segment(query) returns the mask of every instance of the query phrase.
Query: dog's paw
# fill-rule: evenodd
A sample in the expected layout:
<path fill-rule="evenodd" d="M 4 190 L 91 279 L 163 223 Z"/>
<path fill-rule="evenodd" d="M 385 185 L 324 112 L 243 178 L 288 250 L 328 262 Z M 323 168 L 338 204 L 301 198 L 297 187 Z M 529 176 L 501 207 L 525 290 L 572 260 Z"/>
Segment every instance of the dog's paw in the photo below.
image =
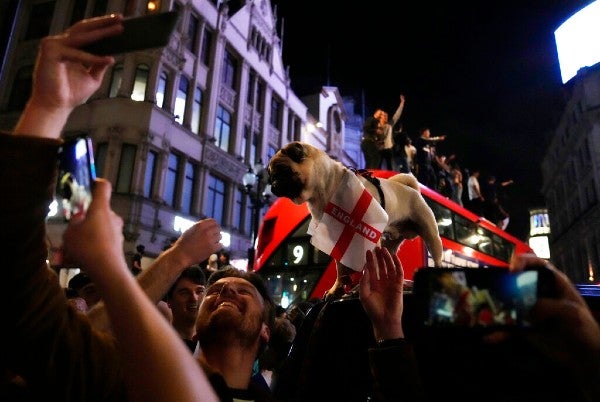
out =
<path fill-rule="evenodd" d="M 350 291 L 353 284 L 352 278 L 350 274 L 345 273 L 340 275 L 336 280 L 331 288 L 324 293 L 323 299 L 326 300 L 332 299 L 336 299 L 340 298 L 346 294 Z"/>
<path fill-rule="evenodd" d="M 346 292 L 344 288 L 345 287 L 340 285 L 338 286 L 333 285 L 333 287 L 326 291 L 323 297 L 323 301 L 335 300 L 340 298 L 346 294 Z"/>

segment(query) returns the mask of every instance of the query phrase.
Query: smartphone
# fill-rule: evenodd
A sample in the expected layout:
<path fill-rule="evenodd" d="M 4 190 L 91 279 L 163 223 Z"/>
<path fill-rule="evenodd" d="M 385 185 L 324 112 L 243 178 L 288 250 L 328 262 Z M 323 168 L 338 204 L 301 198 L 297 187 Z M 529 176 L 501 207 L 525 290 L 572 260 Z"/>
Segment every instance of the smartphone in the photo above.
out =
<path fill-rule="evenodd" d="M 75 136 L 65 140 L 59 150 L 58 171 L 58 176 L 56 190 L 56 197 L 58 204 L 58 208 L 65 221 L 69 221 L 73 217 L 84 215 L 92 199 L 92 187 L 96 177 L 92 142 L 90 137 L 86 136 Z"/>
<path fill-rule="evenodd" d="M 124 29 L 122 33 L 118 35 L 104 38 L 87 46 L 83 47 L 83 50 L 98 55 L 110 55 L 166 46 L 169 42 L 172 33 L 178 21 L 179 15 L 178 11 L 172 11 L 125 19 L 123 20 Z"/>
<path fill-rule="evenodd" d="M 417 307 L 418 324 L 423 328 L 476 329 L 485 331 L 501 329 L 523 329 L 532 327 L 529 317 L 530 311 L 540 296 L 550 296 L 552 292 L 551 272 L 543 268 L 527 270 L 513 274 L 505 268 L 497 267 L 475 268 L 425 268 L 417 269 L 414 276 L 414 294 Z"/>

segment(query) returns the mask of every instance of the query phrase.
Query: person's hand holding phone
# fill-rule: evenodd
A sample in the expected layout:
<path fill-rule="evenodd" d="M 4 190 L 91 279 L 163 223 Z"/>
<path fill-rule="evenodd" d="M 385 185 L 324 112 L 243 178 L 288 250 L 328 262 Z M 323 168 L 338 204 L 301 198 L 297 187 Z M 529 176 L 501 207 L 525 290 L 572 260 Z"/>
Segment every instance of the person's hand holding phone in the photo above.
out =
<path fill-rule="evenodd" d="M 595 318 L 586 302 L 567 276 L 550 263 L 532 254 L 521 254 L 514 257 L 510 264 L 510 270 L 514 272 L 520 272 L 532 267 L 542 268 L 550 271 L 554 280 L 554 297 L 540 297 L 531 311 L 530 318 L 536 327 L 536 331 L 526 334 L 529 342 L 552 359 L 565 365 L 576 372 L 576 377 L 585 382 L 584 386 L 594 385 L 590 391 L 596 396 L 595 400 L 600 400 L 600 325 Z"/>
<path fill-rule="evenodd" d="M 14 130 L 16 134 L 58 139 L 70 113 L 73 109 L 86 101 L 101 85 L 105 72 L 115 62 L 112 56 L 99 56 L 83 51 L 81 47 L 106 37 L 119 34 L 123 29 L 121 16 L 116 14 L 81 21 L 75 24 L 62 34 L 46 37 L 41 40 L 36 64 L 34 68 L 32 94 Z"/>
<path fill-rule="evenodd" d="M 120 265 L 116 262 L 122 262 L 120 266 L 124 267 L 124 273 L 130 275 L 124 255 L 123 250 L 124 237 L 122 232 L 123 222 L 122 218 L 111 209 L 110 204 L 112 187 L 110 182 L 104 179 L 96 179 L 93 190 L 93 197 L 85 216 L 73 217 L 63 235 L 65 253 L 70 260 L 80 264 L 84 269 L 89 270 L 95 282 L 106 275 L 111 276 L 103 271 L 107 267 L 115 267 Z"/>

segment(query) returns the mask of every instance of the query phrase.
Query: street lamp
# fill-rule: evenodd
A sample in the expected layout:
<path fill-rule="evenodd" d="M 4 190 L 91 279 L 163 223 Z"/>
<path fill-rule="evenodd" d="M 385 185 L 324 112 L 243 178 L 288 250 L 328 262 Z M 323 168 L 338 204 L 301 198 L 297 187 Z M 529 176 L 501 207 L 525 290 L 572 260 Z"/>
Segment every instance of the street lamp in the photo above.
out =
<path fill-rule="evenodd" d="M 272 194 L 270 189 L 270 185 L 266 183 L 265 168 L 260 159 L 254 166 L 249 168 L 247 172 L 243 175 L 242 181 L 246 192 L 250 198 L 252 205 L 252 211 L 253 215 L 252 222 L 252 241 L 251 246 L 248 250 L 248 265 L 247 270 L 251 272 L 254 262 L 256 241 L 258 233 L 260 216 L 260 211 L 264 206 L 269 204 L 269 201 Z"/>

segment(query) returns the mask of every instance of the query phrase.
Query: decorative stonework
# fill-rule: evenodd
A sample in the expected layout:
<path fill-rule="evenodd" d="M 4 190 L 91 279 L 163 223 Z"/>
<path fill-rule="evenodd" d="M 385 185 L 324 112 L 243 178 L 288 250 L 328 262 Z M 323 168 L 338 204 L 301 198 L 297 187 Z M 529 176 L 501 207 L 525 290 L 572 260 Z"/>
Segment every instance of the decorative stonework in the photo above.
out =
<path fill-rule="evenodd" d="M 269 129 L 269 142 L 273 144 L 278 144 L 279 142 L 280 135 L 280 131 L 275 128 L 276 127 L 270 126 Z"/>
<path fill-rule="evenodd" d="M 229 108 L 233 110 L 235 109 L 235 106 L 236 92 L 224 85 L 221 85 L 220 88 L 219 96 L 219 100 L 223 103 Z"/>
<path fill-rule="evenodd" d="M 254 116 L 252 129 L 254 130 L 252 131 L 260 131 L 262 116 L 261 114 L 255 111 Z"/>
<path fill-rule="evenodd" d="M 252 107 L 249 105 L 245 105 L 244 108 L 244 114 L 243 119 L 244 117 L 244 123 L 246 126 L 250 126 L 252 113 Z"/>
<path fill-rule="evenodd" d="M 232 178 L 235 180 L 239 180 L 246 171 L 246 167 L 234 158 L 235 156 L 228 154 L 214 146 L 207 144 L 205 148 L 204 163 L 208 168 L 226 177 Z"/>
<path fill-rule="evenodd" d="M 186 59 L 181 54 L 170 47 L 166 47 L 163 52 L 162 54 L 165 60 L 166 60 L 171 64 L 175 66 L 180 70 L 184 69 Z"/>

